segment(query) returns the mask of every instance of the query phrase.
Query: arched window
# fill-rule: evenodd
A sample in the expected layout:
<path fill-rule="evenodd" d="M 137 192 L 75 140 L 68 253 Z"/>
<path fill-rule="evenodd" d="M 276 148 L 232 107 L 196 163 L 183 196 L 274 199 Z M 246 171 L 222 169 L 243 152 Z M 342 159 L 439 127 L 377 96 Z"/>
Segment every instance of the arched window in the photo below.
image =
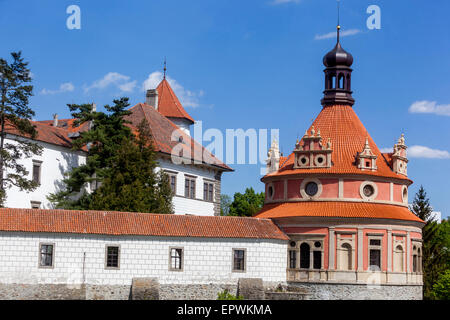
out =
<path fill-rule="evenodd" d="M 350 92 L 351 88 L 350 74 L 347 74 L 346 80 L 347 82 L 346 90 L 349 90 Z"/>
<path fill-rule="evenodd" d="M 336 76 L 334 75 L 333 74 L 330 78 L 330 89 L 336 88 L 335 87 L 335 82 Z"/>
<path fill-rule="evenodd" d="M 343 89 L 344 85 L 344 75 L 342 74 L 340 74 L 338 78 L 338 85 L 337 87 L 341 89 Z"/>
<path fill-rule="evenodd" d="M 342 270 L 352 270 L 352 248 L 350 244 L 346 243 L 345 243 L 341 245 L 341 246 L 339 254 L 340 254 L 339 259 L 339 269 Z"/>
<path fill-rule="evenodd" d="M 421 254 L 421 250 L 419 247 L 415 246 L 413 246 L 413 270 L 411 271 L 416 272 L 422 272 L 422 268 L 421 264 L 422 258 Z"/>
<path fill-rule="evenodd" d="M 395 248 L 394 253 L 394 272 L 403 272 L 404 270 L 404 254 L 403 247 L 400 245 L 399 245 Z"/>
<path fill-rule="evenodd" d="M 310 267 L 310 246 L 306 243 L 302 243 L 300 247 L 300 268 L 304 268 L 309 269 Z"/>

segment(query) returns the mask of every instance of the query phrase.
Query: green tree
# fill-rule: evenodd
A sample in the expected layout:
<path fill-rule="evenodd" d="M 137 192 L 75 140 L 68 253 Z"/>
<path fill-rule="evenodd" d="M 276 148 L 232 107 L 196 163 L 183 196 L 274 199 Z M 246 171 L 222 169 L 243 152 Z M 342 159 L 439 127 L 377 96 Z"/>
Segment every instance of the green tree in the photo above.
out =
<path fill-rule="evenodd" d="M 221 194 L 221 211 L 220 215 L 222 216 L 226 216 L 229 215 L 231 203 L 231 198 L 230 196 L 225 194 Z"/>
<path fill-rule="evenodd" d="M 241 295 L 237 296 L 230 293 L 228 289 L 226 289 L 223 291 L 218 293 L 218 297 L 217 300 L 244 300 L 243 296 Z"/>
<path fill-rule="evenodd" d="M 18 187 L 20 191 L 32 191 L 39 185 L 26 177 L 30 174 L 20 160 L 36 155 L 42 155 L 42 147 L 36 143 L 30 140 L 37 136 L 37 132 L 34 126 L 30 121 L 35 113 L 28 105 L 29 99 L 32 95 L 33 86 L 27 83 L 31 83 L 30 71 L 27 67 L 28 63 L 24 62 L 20 52 L 13 52 L 11 55 L 13 59 L 12 63 L 8 63 L 5 59 L 0 58 L 0 93 L 1 97 L 0 106 L 0 206 L 3 207 L 7 197 L 6 190 L 13 186 Z M 26 139 L 15 137 L 13 143 L 7 141 L 7 133 L 13 133 L 18 136 L 30 138 Z"/>
<path fill-rule="evenodd" d="M 448 269 L 443 273 L 441 274 L 437 281 L 433 286 L 433 289 L 432 294 L 434 299 L 439 300 L 450 300 L 450 269 Z"/>
<path fill-rule="evenodd" d="M 422 236 L 423 242 L 422 251 L 423 255 L 422 259 L 423 263 L 423 279 L 424 285 L 423 290 L 425 299 L 432 299 L 432 294 L 431 294 L 433 285 L 437 280 L 442 269 L 442 243 L 436 239 L 438 227 L 438 223 L 432 220 L 431 214 L 433 210 L 423 186 L 422 185 L 416 194 L 413 202 L 412 209 L 413 213 L 425 222 L 425 225 L 422 230 Z"/>
<path fill-rule="evenodd" d="M 234 216 L 252 216 L 259 212 L 263 205 L 265 200 L 265 196 L 264 192 L 259 193 L 255 193 L 254 188 L 246 188 L 244 195 L 240 193 L 235 193 L 233 201 L 230 206 L 230 210 L 229 215 Z"/>
<path fill-rule="evenodd" d="M 92 194 L 92 200 L 90 205 L 90 209 L 97 210 L 107 210 L 140 212 L 173 213 L 172 204 L 172 191 L 169 184 L 168 177 L 162 170 L 157 171 L 156 153 L 154 152 L 151 140 L 150 130 L 147 123 L 144 121 L 138 126 L 138 134 L 136 139 L 127 139 L 123 141 L 121 147 L 113 157 L 114 161 L 110 168 L 106 171 L 107 175 L 103 180 L 101 187 Z"/>
<path fill-rule="evenodd" d="M 86 164 L 73 168 L 63 182 L 65 189 L 48 196 L 49 200 L 58 208 L 73 209 L 86 209 L 144 212 L 167 213 L 172 213 L 172 194 L 167 176 L 161 171 L 157 174 L 156 170 L 157 166 L 156 155 L 152 145 L 150 131 L 147 124 L 143 122 L 139 125 L 137 137 L 133 134 L 124 117 L 131 113 L 125 109 L 129 106 L 127 98 L 122 98 L 114 101 L 114 106 L 105 105 L 106 113 L 93 111 L 91 104 L 75 105 L 68 105 L 76 119 L 73 125 L 77 126 L 86 122 L 90 123 L 90 130 L 80 133 L 80 137 L 74 141 L 74 149 L 88 148 Z M 86 187 L 90 183 L 97 186 L 93 192 L 89 193 Z"/>

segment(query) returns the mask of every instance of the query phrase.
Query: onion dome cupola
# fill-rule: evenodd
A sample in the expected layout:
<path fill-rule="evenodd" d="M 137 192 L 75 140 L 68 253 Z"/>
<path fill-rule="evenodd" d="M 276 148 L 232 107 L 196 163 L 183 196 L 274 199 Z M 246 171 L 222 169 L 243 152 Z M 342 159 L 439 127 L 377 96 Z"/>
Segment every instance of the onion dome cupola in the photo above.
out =
<path fill-rule="evenodd" d="M 337 43 L 333 49 L 324 56 L 323 63 L 326 67 L 324 71 L 325 75 L 325 85 L 324 96 L 321 102 L 322 106 L 339 105 L 348 105 L 352 106 L 354 104 L 354 100 L 352 96 L 351 85 L 351 77 L 352 69 L 350 68 L 353 62 L 353 56 L 342 48 L 339 38 L 340 27 L 338 24 L 337 29 Z"/>

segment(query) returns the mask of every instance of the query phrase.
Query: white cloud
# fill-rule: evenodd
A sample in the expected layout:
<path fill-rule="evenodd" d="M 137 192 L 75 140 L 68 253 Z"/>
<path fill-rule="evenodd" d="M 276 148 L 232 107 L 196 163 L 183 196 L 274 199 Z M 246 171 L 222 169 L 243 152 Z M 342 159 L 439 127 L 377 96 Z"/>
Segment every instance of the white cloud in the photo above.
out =
<path fill-rule="evenodd" d="M 288 3 L 298 3 L 302 0 L 274 0 L 270 3 L 273 5 L 278 5 Z"/>
<path fill-rule="evenodd" d="M 337 32 L 335 31 L 329 33 L 320 35 L 316 35 L 314 39 L 317 40 L 321 40 L 325 39 L 336 38 L 337 36 Z M 355 35 L 361 32 L 361 30 L 357 29 L 350 29 L 348 30 L 340 31 L 340 37 Z"/>
<path fill-rule="evenodd" d="M 58 87 L 60 88 L 56 90 L 42 89 L 40 93 L 44 95 L 48 95 L 49 94 L 51 95 L 64 92 L 69 92 L 74 91 L 75 87 L 74 86 L 71 82 L 66 82 L 68 83 L 63 83 Z"/>
<path fill-rule="evenodd" d="M 430 101 L 425 100 L 421 101 L 417 101 L 412 104 L 409 108 L 409 112 L 412 113 L 429 113 L 439 115 L 450 116 L 450 104 L 444 105 L 438 105 L 436 101 Z"/>
<path fill-rule="evenodd" d="M 415 145 L 408 147 L 407 152 L 408 159 L 409 158 L 417 158 L 438 159 L 450 159 L 450 152 L 444 150 L 434 149 L 424 146 L 416 145 Z M 379 150 L 383 153 L 391 153 L 393 152 L 393 148 L 382 148 Z"/>
<path fill-rule="evenodd" d="M 136 80 L 130 81 L 130 77 L 116 72 L 109 72 L 102 78 L 93 82 L 93 84 L 84 88 L 84 91 L 87 92 L 92 89 L 104 89 L 110 86 L 114 86 L 119 89 L 123 92 L 132 92 L 136 86 L 137 82 Z"/>
<path fill-rule="evenodd" d="M 393 148 L 381 148 L 380 151 L 382 153 L 391 153 L 393 152 Z"/>
<path fill-rule="evenodd" d="M 185 107 L 190 107 L 195 108 L 199 106 L 199 98 L 205 95 L 205 91 L 201 90 L 197 92 L 192 91 L 185 88 L 176 80 L 166 75 L 166 78 L 181 103 Z M 163 73 L 159 71 L 156 71 L 148 75 L 150 76 L 143 82 L 143 90 L 145 91 L 149 89 L 155 89 L 158 85 L 163 79 Z"/>
<path fill-rule="evenodd" d="M 408 157 L 415 158 L 423 158 L 444 159 L 450 159 L 450 154 L 449 152 L 444 150 L 432 149 L 425 146 L 424 146 L 415 145 L 408 148 Z"/>

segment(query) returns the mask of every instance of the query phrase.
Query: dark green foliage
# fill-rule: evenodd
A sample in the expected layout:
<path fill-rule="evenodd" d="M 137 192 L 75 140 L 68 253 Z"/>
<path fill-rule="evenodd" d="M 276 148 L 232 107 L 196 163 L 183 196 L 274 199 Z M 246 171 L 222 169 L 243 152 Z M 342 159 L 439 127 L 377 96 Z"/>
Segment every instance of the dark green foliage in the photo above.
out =
<path fill-rule="evenodd" d="M 81 137 L 75 140 L 74 148 L 89 147 L 86 164 L 72 169 L 67 178 L 64 182 L 66 189 L 48 197 L 56 207 L 68 209 L 101 210 L 166 213 L 172 213 L 172 192 L 166 175 L 161 170 L 158 174 L 155 169 L 157 168 L 156 154 L 152 146 L 150 130 L 145 120 L 139 125 L 137 137 L 135 136 L 124 120 L 124 116 L 131 113 L 125 109 L 129 106 L 127 97 L 115 101 L 113 106 L 105 106 L 107 113 L 92 111 L 92 105 L 68 105 L 73 115 L 76 119 L 75 126 L 89 121 L 92 127 L 89 131 L 81 133 Z M 91 193 L 86 192 L 87 183 L 93 183 L 100 186 Z"/>
<path fill-rule="evenodd" d="M 4 205 L 7 195 L 6 190 L 12 186 L 16 186 L 22 191 L 32 191 L 39 185 L 26 177 L 30 174 L 23 165 L 17 162 L 18 160 L 42 154 L 42 147 L 36 143 L 26 139 L 15 137 L 15 144 L 6 142 L 6 129 L 15 131 L 19 136 L 34 139 L 37 134 L 35 127 L 30 121 L 35 113 L 28 105 L 29 99 L 32 95 L 33 86 L 28 84 L 31 82 L 30 71 L 27 67 L 28 63 L 24 62 L 20 52 L 13 52 L 11 55 L 13 59 L 11 65 L 5 60 L 0 57 L 0 169 L 0 206 Z"/>
<path fill-rule="evenodd" d="M 243 297 L 244 296 L 236 296 L 230 293 L 228 289 L 226 289 L 223 291 L 218 293 L 218 296 L 217 300 L 244 300 Z"/>
<path fill-rule="evenodd" d="M 434 299 L 439 300 L 450 300 L 450 269 L 448 269 L 443 273 L 441 274 L 437 281 L 433 286 L 433 289 L 432 294 Z"/>
<path fill-rule="evenodd" d="M 240 193 L 235 193 L 233 201 L 230 206 L 229 215 L 234 216 L 252 216 L 259 212 L 264 204 L 265 196 L 264 192 L 259 193 L 255 193 L 254 188 L 246 188 L 244 195 Z"/>
<path fill-rule="evenodd" d="M 230 196 L 225 194 L 221 194 L 221 210 L 220 214 L 221 216 L 225 216 L 229 215 L 231 203 L 231 198 Z"/>
<path fill-rule="evenodd" d="M 448 251 L 445 247 L 445 243 L 446 241 L 448 246 L 448 232 L 445 236 L 445 224 L 439 224 L 431 219 L 432 208 L 429 200 L 423 186 L 421 186 L 414 199 L 412 209 L 413 212 L 426 223 L 422 230 L 423 245 L 422 247 L 423 259 L 422 257 L 423 265 L 424 299 L 433 299 L 433 293 L 432 295 L 433 286 L 443 271 L 448 268 Z"/>

